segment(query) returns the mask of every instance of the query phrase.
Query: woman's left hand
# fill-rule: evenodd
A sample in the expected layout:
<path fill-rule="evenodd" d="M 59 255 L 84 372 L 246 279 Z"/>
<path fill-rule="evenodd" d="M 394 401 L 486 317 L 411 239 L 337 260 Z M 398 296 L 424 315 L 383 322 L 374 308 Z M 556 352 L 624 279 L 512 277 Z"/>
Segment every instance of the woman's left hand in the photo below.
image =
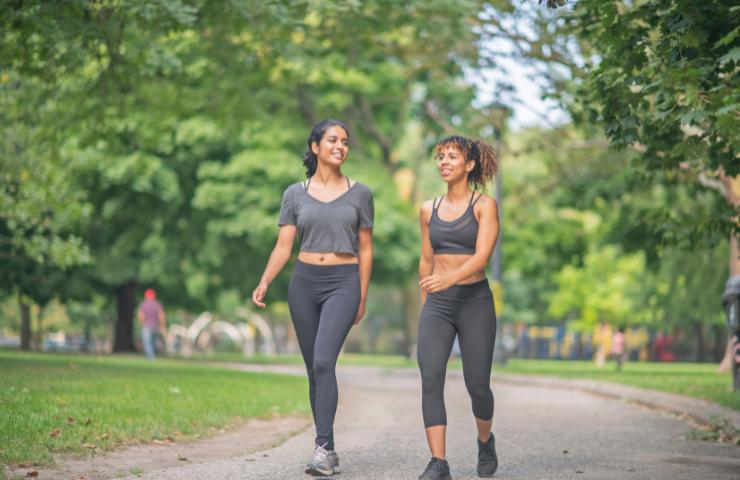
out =
<path fill-rule="evenodd" d="M 453 281 L 449 276 L 437 275 L 431 275 L 420 280 L 419 285 L 421 288 L 429 293 L 432 293 L 444 290 L 448 288 L 453 285 Z"/>
<path fill-rule="evenodd" d="M 364 301 L 361 301 L 358 310 L 356 318 L 353 323 L 353 325 L 358 325 L 361 320 L 364 317 L 365 313 L 366 306 Z"/>

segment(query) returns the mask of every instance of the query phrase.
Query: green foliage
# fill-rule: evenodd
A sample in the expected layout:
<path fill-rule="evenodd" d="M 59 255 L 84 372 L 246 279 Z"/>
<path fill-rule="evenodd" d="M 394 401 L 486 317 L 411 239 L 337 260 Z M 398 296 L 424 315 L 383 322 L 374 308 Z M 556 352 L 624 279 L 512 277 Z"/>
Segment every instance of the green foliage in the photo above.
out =
<path fill-rule="evenodd" d="M 660 267 L 655 283 L 655 303 L 661 307 L 664 318 L 659 319 L 666 323 L 687 327 L 697 324 L 717 325 L 722 326 L 726 323 L 720 300 L 723 292 L 726 278 L 726 270 L 722 267 L 729 255 L 727 245 L 723 244 L 711 249 L 699 250 L 688 253 L 669 248 L 660 252 Z"/>
<path fill-rule="evenodd" d="M 582 267 L 567 265 L 555 276 L 556 289 L 550 300 L 549 313 L 557 318 L 564 318 L 572 320 L 570 327 L 577 330 L 591 331 L 599 321 L 606 321 L 612 324 L 623 325 L 640 322 L 640 311 L 637 307 L 643 293 L 645 268 L 644 256 L 640 254 L 622 255 L 617 246 L 605 246 L 597 250 L 592 250 L 585 255 Z"/>
<path fill-rule="evenodd" d="M 394 189 L 393 174 L 417 160 L 404 154 L 404 125 L 416 122 L 427 145 L 452 122 L 464 129 L 476 116 L 473 88 L 464 80 L 463 69 L 477 64 L 481 1 L 413 1 L 402 5 L 390 0 L 347 3 L 321 2 L 214 2 L 167 0 L 155 3 L 137 0 L 88 3 L 28 2 L 4 5 L 0 38 L 0 84 L 9 94 L 13 124 L 39 146 L 38 165 L 57 167 L 65 183 L 48 185 L 66 209 L 84 214 L 53 252 L 69 257 L 64 266 L 84 265 L 68 273 L 64 287 L 46 287 L 51 294 L 87 298 L 94 292 L 108 296 L 123 284 L 155 286 L 166 305 L 196 310 L 214 308 L 222 294 L 247 296 L 255 284 L 276 235 L 275 221 L 283 188 L 303 177 L 300 161 L 309 127 L 322 117 L 341 117 L 351 125 L 352 151 L 346 173 L 370 186 L 376 194 L 376 253 L 375 280 L 402 283 L 415 269 L 417 245 L 415 210 Z M 270 294 L 281 296 L 283 277 Z M 23 241 L 31 256 L 36 254 L 31 241 Z M 17 280 L 8 280 L 3 288 L 10 290 Z"/>
<path fill-rule="evenodd" d="M 573 328 L 589 330 L 601 319 L 620 324 L 643 324 L 658 328 L 695 329 L 696 324 L 722 325 L 723 317 L 720 301 L 728 256 L 726 238 L 717 234 L 704 236 L 716 242 L 714 246 L 695 247 L 684 237 L 673 237 L 670 247 L 665 245 L 667 232 L 674 232 L 661 215 L 667 211 L 673 221 L 680 222 L 691 215 L 709 217 L 721 199 L 706 189 L 686 183 L 652 182 L 637 179 L 629 173 L 634 161 L 626 152 L 605 151 L 600 140 L 572 127 L 546 132 L 538 130 L 524 131 L 511 136 L 504 165 L 506 192 L 504 207 L 505 228 L 503 232 L 504 274 L 504 309 L 502 317 L 507 322 L 542 323 L 568 323 Z"/>
<path fill-rule="evenodd" d="M 736 177 L 740 172 L 739 154 L 740 134 L 737 125 L 740 86 L 738 74 L 738 40 L 740 9 L 720 0 L 697 2 L 666 0 L 646 0 L 627 3 L 620 1 L 580 0 L 573 9 L 573 18 L 579 27 L 579 34 L 597 50 L 598 56 L 578 96 L 589 118 L 602 124 L 612 145 L 618 148 L 635 147 L 640 151 L 636 159 L 646 172 L 656 171 L 673 178 L 682 177 L 695 181 L 699 175 Z M 679 231 L 697 235 L 703 231 L 726 232 L 738 228 L 737 208 L 730 208 L 718 202 L 709 220 L 693 217 L 678 224 Z"/>
<path fill-rule="evenodd" d="M 544 323 L 597 304 L 599 314 L 625 318 L 612 300 L 585 299 L 581 306 L 557 296 L 574 283 L 592 280 L 611 258 L 625 279 L 623 294 L 636 310 L 631 320 L 670 318 L 670 299 L 662 293 L 668 263 L 680 264 L 684 253 L 661 244 L 722 246 L 735 211 L 715 193 L 697 185 L 698 171 L 711 176 L 721 166 L 728 175 L 736 168 L 737 41 L 738 31 L 725 20 L 737 18 L 737 8 L 722 13 L 716 0 L 697 5 L 659 0 L 630 3 L 582 1 L 555 11 L 510 1 L 428 1 L 296 2 L 112 1 L 94 2 L 18 2 L 0 7 L 0 131 L 2 135 L 0 201 L 0 291 L 20 292 L 42 304 L 53 296 L 80 300 L 80 318 L 90 318 L 121 284 L 154 286 L 168 308 L 229 310 L 252 291 L 274 242 L 280 198 L 285 187 L 304 178 L 300 161 L 309 127 L 323 117 L 340 117 L 350 124 L 351 150 L 345 173 L 373 188 L 376 204 L 374 281 L 403 287 L 416 270 L 419 241 L 415 202 L 442 189 L 428 152 L 442 134 L 454 132 L 486 139 L 502 132 L 495 105 L 477 105 L 469 74 L 480 68 L 497 68 L 493 40 L 505 38 L 515 42 L 511 55 L 545 65 L 544 76 L 579 120 L 596 119 L 606 125 L 608 139 L 618 146 L 639 145 L 644 154 L 604 153 L 593 126 L 524 133 L 504 150 L 505 206 L 505 319 Z M 710 256 L 693 273 L 714 286 L 717 256 Z M 284 310 L 286 273 L 269 292 L 271 300 Z M 696 300 L 698 318 L 716 318 L 713 303 Z M 507 102 L 510 90 L 502 83 L 497 100 Z M 581 83 L 586 93 L 574 98 L 571 85 Z M 580 65 L 593 57 L 599 61 L 586 72 Z M 649 288 L 634 290 L 640 281 L 653 282 Z"/>

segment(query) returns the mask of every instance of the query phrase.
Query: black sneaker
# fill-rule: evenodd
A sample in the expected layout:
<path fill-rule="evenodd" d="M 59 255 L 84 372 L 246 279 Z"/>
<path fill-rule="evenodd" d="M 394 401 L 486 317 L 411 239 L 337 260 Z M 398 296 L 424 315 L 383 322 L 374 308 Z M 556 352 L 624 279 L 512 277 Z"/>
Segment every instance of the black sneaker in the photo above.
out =
<path fill-rule="evenodd" d="M 419 480 L 452 480 L 450 473 L 448 461 L 432 457 L 423 474 L 419 478 Z"/>
<path fill-rule="evenodd" d="M 478 446 L 478 459 L 477 472 L 479 477 L 486 477 L 484 478 L 492 477 L 496 471 L 498 466 L 498 460 L 495 448 L 495 438 L 492 432 L 491 432 L 489 440 L 485 443 L 480 442 L 480 440 L 477 440 Z"/>

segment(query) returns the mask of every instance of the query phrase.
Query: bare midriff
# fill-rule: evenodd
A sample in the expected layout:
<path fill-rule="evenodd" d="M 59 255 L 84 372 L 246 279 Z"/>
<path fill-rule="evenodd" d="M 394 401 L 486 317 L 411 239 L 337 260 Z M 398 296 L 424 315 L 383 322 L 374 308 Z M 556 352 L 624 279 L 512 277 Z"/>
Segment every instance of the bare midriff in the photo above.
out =
<path fill-rule="evenodd" d="M 331 265 L 352 264 L 356 264 L 359 262 L 358 257 L 347 253 L 335 253 L 331 252 L 327 253 L 315 252 L 310 252 L 300 251 L 297 259 L 305 263 L 319 265 Z"/>
<path fill-rule="evenodd" d="M 438 254 L 434 256 L 434 266 L 432 274 L 442 276 L 451 273 L 461 267 L 472 255 L 458 254 Z M 485 279 L 485 272 L 481 270 L 459 282 L 456 284 L 469 284 Z"/>

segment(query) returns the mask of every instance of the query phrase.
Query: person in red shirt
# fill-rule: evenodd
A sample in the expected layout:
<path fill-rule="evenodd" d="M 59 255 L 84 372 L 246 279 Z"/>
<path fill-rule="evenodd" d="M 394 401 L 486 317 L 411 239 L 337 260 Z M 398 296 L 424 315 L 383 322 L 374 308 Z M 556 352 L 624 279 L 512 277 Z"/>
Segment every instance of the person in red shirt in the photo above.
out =
<path fill-rule="evenodd" d="M 138 307 L 138 318 L 141 326 L 142 334 L 142 339 L 145 353 L 148 358 L 152 359 L 156 357 L 155 348 L 155 340 L 157 332 L 160 332 L 163 337 L 166 335 L 166 323 L 165 314 L 162 305 L 156 298 L 156 294 L 154 290 L 150 288 L 145 291 L 145 298 Z"/>

